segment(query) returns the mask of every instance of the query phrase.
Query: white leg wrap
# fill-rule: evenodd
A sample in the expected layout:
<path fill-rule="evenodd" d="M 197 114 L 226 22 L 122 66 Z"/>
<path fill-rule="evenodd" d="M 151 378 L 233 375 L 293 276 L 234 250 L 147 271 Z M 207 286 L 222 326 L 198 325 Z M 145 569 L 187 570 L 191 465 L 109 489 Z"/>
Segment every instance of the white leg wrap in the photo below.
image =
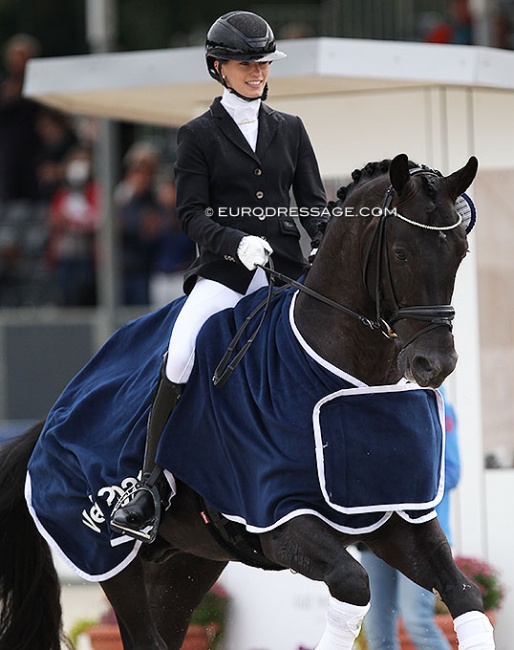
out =
<path fill-rule="evenodd" d="M 363 619 L 370 607 L 370 604 L 363 606 L 358 606 L 342 602 L 330 597 L 327 613 L 326 622 L 326 627 L 323 635 L 315 650 L 352 650 L 353 645 L 355 640 L 359 634 Z"/>
<path fill-rule="evenodd" d="M 459 616 L 454 619 L 454 626 L 457 636 L 459 644 L 459 650 L 495 650 L 495 645 L 492 626 L 486 615 L 478 611 L 471 611 Z"/>

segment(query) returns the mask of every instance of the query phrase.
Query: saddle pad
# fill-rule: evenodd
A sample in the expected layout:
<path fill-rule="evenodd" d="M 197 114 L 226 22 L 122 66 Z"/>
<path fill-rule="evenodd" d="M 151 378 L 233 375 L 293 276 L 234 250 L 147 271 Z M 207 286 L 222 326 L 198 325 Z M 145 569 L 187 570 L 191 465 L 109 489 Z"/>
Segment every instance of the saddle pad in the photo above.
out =
<path fill-rule="evenodd" d="M 345 513 L 379 512 L 385 509 L 404 510 L 432 508 L 441 500 L 444 488 L 444 433 L 441 418 L 442 412 L 441 395 L 431 390 L 412 390 L 412 386 L 387 386 L 374 388 L 364 387 L 342 390 L 321 400 L 315 407 L 313 419 L 316 442 L 316 454 L 320 484 L 325 498 L 332 508 Z"/>

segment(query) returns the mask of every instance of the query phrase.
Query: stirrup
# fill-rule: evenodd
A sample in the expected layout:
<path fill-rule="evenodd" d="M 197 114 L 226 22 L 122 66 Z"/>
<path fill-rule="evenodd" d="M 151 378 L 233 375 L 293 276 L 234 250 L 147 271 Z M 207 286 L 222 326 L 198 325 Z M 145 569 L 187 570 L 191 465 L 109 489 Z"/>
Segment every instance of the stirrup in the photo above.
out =
<path fill-rule="evenodd" d="M 114 507 L 111 514 L 110 524 L 112 528 L 120 531 L 137 540 L 150 544 L 156 539 L 161 515 L 161 497 L 156 484 L 152 485 L 151 487 L 144 483 L 139 482 L 126 490 Z M 146 526 L 141 530 L 122 525 L 113 521 L 115 515 L 118 510 L 130 504 L 135 493 L 142 490 L 147 491 L 152 495 L 154 503 L 154 515 Z"/>

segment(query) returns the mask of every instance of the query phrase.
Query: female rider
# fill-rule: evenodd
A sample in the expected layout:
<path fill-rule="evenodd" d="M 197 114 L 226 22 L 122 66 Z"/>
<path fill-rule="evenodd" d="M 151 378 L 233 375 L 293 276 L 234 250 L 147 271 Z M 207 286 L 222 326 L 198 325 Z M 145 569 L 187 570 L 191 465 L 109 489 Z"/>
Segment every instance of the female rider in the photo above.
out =
<path fill-rule="evenodd" d="M 277 50 L 272 30 L 266 21 L 255 13 L 234 11 L 217 18 L 207 34 L 206 61 L 209 74 L 224 87 L 223 96 L 215 99 L 207 112 L 180 128 L 177 141 L 176 180 L 177 212 L 184 230 L 197 243 L 199 254 L 185 276 L 184 289 L 188 297 L 174 326 L 149 419 L 142 481 L 113 515 L 111 525 L 147 543 L 154 540 L 159 521 L 155 510 L 164 487 L 161 468 L 155 465 L 155 455 L 161 433 L 192 371 L 197 333 L 210 316 L 237 303 L 241 298 L 268 284 L 263 266 L 271 255 L 276 270 L 296 279 L 308 268 L 300 246 L 300 235 L 290 204 L 290 191 L 293 191 L 300 220 L 316 249 L 326 222 L 326 198 L 316 159 L 301 119 L 272 109 L 263 102 L 267 98 L 270 63 L 287 55 Z"/>

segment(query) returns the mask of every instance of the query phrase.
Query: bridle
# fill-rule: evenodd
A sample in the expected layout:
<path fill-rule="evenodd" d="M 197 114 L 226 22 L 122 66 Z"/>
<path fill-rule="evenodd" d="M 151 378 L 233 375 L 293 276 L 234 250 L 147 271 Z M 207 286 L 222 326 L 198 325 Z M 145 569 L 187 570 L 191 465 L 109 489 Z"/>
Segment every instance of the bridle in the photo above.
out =
<path fill-rule="evenodd" d="M 401 351 L 422 335 L 440 327 L 447 327 L 452 331 L 452 322 L 455 316 L 455 311 L 452 305 L 442 305 L 399 307 L 395 294 L 386 242 L 386 225 L 391 218 L 398 218 L 413 226 L 440 232 L 454 229 L 461 225 L 463 220 L 459 213 L 456 223 L 446 226 L 431 226 L 411 220 L 391 208 L 396 191 L 391 184 L 384 195 L 378 217 L 379 221 L 366 255 L 364 267 L 364 281 L 367 287 L 367 277 L 372 251 L 376 247 L 377 270 L 374 291 L 376 310 L 375 321 L 346 306 L 275 270 L 271 260 L 268 265 L 259 265 L 268 274 L 270 283 L 266 298 L 260 302 L 239 328 L 214 372 L 213 380 L 214 386 L 221 387 L 232 373 L 248 350 L 263 323 L 270 304 L 274 297 L 287 287 L 292 286 L 311 297 L 356 319 L 371 330 L 379 331 L 390 339 L 399 338 L 391 325 L 402 319 L 411 319 L 429 323 L 426 327 L 421 328 L 402 344 Z M 381 288 L 384 275 L 394 306 L 394 313 L 386 320 L 383 313 L 383 304 Z M 241 349 L 231 358 L 244 331 L 262 308 L 263 312 L 256 328 Z M 417 167 L 409 170 L 410 175 L 426 174 L 442 176 L 435 171 L 424 167 Z M 285 285 L 273 292 L 275 280 L 281 281 Z"/>
<path fill-rule="evenodd" d="M 462 217 L 460 213 L 456 222 L 446 226 L 434 226 L 417 222 L 404 216 L 392 208 L 392 204 L 396 191 L 391 184 L 386 191 L 382 201 L 378 225 L 368 250 L 364 266 L 364 281 L 367 286 L 367 278 L 371 256 L 371 252 L 375 247 L 377 270 L 374 291 L 374 295 L 376 310 L 376 322 L 380 324 L 380 329 L 385 336 L 392 339 L 398 337 L 393 328 L 393 324 L 400 320 L 407 319 L 428 322 L 427 326 L 420 329 L 401 345 L 401 349 L 405 348 L 422 335 L 434 329 L 441 327 L 447 327 L 452 331 L 452 322 L 455 316 L 455 311 L 452 305 L 446 304 L 426 306 L 419 306 L 399 307 L 395 293 L 392 278 L 386 232 L 387 223 L 392 218 L 399 218 L 410 225 L 427 230 L 441 232 L 455 229 L 462 224 Z M 392 315 L 386 319 L 384 313 L 382 294 L 382 280 L 385 280 L 394 308 Z M 423 167 L 417 167 L 409 170 L 411 176 L 425 174 L 439 177 L 442 176 L 433 170 Z"/>

